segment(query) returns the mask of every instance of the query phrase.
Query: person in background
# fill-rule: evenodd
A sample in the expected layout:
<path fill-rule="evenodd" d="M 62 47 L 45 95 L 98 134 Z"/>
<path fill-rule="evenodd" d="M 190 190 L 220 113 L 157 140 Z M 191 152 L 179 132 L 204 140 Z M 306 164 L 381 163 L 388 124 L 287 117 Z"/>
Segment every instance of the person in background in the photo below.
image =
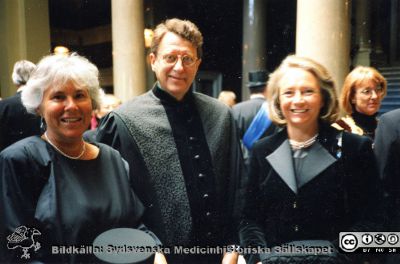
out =
<path fill-rule="evenodd" d="M 395 109 L 380 116 L 376 133 L 374 144 L 374 150 L 377 161 L 378 162 L 379 174 L 384 184 L 385 197 L 385 201 L 384 203 L 388 218 L 390 221 L 387 226 L 387 230 L 395 232 L 400 232 L 400 213 L 399 209 L 400 203 L 400 109 Z M 385 264 L 393 264 L 400 263 L 400 256 L 388 255 Z"/>
<path fill-rule="evenodd" d="M 249 72 L 248 77 L 249 81 L 247 85 L 250 91 L 250 99 L 240 103 L 236 104 L 233 108 L 233 113 L 236 123 L 238 129 L 238 133 L 241 140 L 242 140 L 250 125 L 264 103 L 267 109 L 266 97 L 266 84 L 268 76 L 268 72 L 264 70 L 259 71 Z M 271 124 L 267 127 L 264 130 L 259 138 L 259 139 L 269 135 L 271 135 L 275 132 L 276 128 L 275 124 Z M 242 144 L 242 151 L 245 165 L 248 165 L 249 161 L 250 154 L 250 150 Z"/>
<path fill-rule="evenodd" d="M 377 116 L 381 103 L 387 92 L 387 83 L 384 77 L 375 69 L 371 67 L 358 66 L 348 74 L 345 79 L 341 94 L 340 102 L 346 114 L 346 116 L 337 121 L 333 126 L 338 129 L 348 131 L 360 135 L 364 135 L 369 137 L 373 140 L 375 136 L 375 131 L 378 123 Z"/>
<path fill-rule="evenodd" d="M 46 127 L 43 135 L 28 137 L 8 147 L 0 153 L 0 228 L 1 246 L 0 255 L 4 255 L 4 263 L 13 263 L 22 261 L 18 247 L 29 246 L 29 242 L 34 243 L 34 247 L 29 248 L 29 262 L 48 263 L 95 263 L 99 261 L 93 254 L 53 254 L 52 246 L 56 245 L 82 247 L 92 245 L 95 238 L 106 231 L 115 228 L 138 228 L 148 232 L 158 244 L 158 238 L 140 223 L 144 207 L 133 191 L 129 182 L 129 167 L 118 152 L 105 144 L 89 144 L 82 139 L 82 134 L 89 126 L 92 110 L 99 108 L 99 84 L 97 67 L 83 57 L 74 53 L 70 55 L 50 55 L 43 58 L 22 91 L 22 102 L 29 113 L 40 115 L 44 120 Z M 21 239 L 28 234 L 26 243 Z M 37 243 L 32 242 L 34 235 Z"/>
<path fill-rule="evenodd" d="M 232 91 L 222 90 L 224 91 L 221 91 L 218 97 L 218 100 L 226 105 L 231 108 L 236 104 L 236 94 Z"/>
<path fill-rule="evenodd" d="M 400 148 L 400 109 L 395 109 L 380 116 L 376 132 L 374 144 L 374 151 L 378 163 L 379 173 L 385 184 L 386 196 L 391 209 L 389 211 L 397 216 L 392 216 L 397 222 L 395 228 L 400 230 L 400 215 L 396 209 L 400 202 L 399 183 L 400 169 L 399 165 L 400 157 L 399 146 Z"/>
<path fill-rule="evenodd" d="M 86 131 L 83 135 L 84 140 L 88 141 L 89 142 L 96 142 L 96 139 L 98 131 L 98 125 L 101 121 L 101 119 L 107 115 L 107 114 L 121 105 L 121 101 L 119 98 L 112 94 L 105 94 L 103 90 L 102 89 L 100 90 L 101 98 L 100 108 L 93 111 L 92 114 L 90 125 L 90 129 Z"/>
<path fill-rule="evenodd" d="M 266 84 L 268 76 L 268 72 L 264 70 L 247 73 L 249 81 L 247 85 L 249 89 L 250 93 L 250 99 L 237 104 L 233 108 L 233 112 L 238 129 L 240 138 L 242 138 L 247 129 L 263 103 L 266 101 Z"/>
<path fill-rule="evenodd" d="M 160 239 L 164 246 L 210 247 L 235 244 L 238 240 L 233 221 L 235 206 L 235 194 L 238 183 L 238 173 L 240 164 L 240 149 L 236 135 L 235 123 L 230 109 L 211 97 L 192 91 L 191 87 L 201 62 L 203 37 L 196 25 L 189 21 L 173 18 L 163 22 L 156 27 L 151 46 L 150 60 L 152 69 L 155 73 L 157 81 L 150 91 L 123 104 L 117 109 L 108 114 L 100 125 L 97 140 L 110 145 L 119 151 L 131 167 L 131 179 L 136 192 L 146 207 L 144 222 Z M 168 263 L 221 263 L 222 256 L 218 254 L 182 254 L 165 256 Z M 236 263 L 237 254 L 227 253 L 223 256 L 224 263 Z"/>
<path fill-rule="evenodd" d="M 378 163 L 379 170 L 379 174 L 382 178 L 383 176 L 384 169 L 387 165 L 387 161 L 389 154 L 390 150 L 395 142 L 400 140 L 400 109 L 395 109 L 384 114 L 380 116 L 380 117 L 376 131 L 376 134 L 374 142 L 374 150 Z"/>
<path fill-rule="evenodd" d="M 308 58 L 290 55 L 281 64 L 270 76 L 267 88 L 267 99 L 269 103 L 269 114 L 272 121 L 284 129 L 271 136 L 262 139 L 254 144 L 250 165 L 249 178 L 242 218 L 239 227 L 239 234 L 242 246 L 269 248 L 291 242 L 298 246 L 317 243 L 315 246 L 327 245 L 331 247 L 335 245 L 341 231 L 365 230 L 370 222 L 366 220 L 375 215 L 369 209 L 374 207 L 378 194 L 375 162 L 370 139 L 335 129 L 331 125 L 337 118 L 339 110 L 336 92 L 332 78 L 323 66 Z M 247 263 L 252 264 L 264 261 L 269 264 L 269 254 L 254 254 L 247 256 Z M 307 255 L 308 259 L 302 259 L 303 263 L 324 263 L 322 257 Z"/>
<path fill-rule="evenodd" d="M 121 100 L 113 94 L 106 94 L 102 89 L 101 91 L 102 95 L 100 109 L 98 109 L 94 110 L 92 116 L 90 130 L 94 130 L 97 128 L 101 118 L 102 118 L 107 114 L 121 105 Z"/>
<path fill-rule="evenodd" d="M 38 135 L 41 133 L 40 128 L 40 118 L 27 112 L 21 101 L 21 91 L 35 69 L 36 65 L 30 61 L 24 60 L 15 62 L 13 70 L 12 79 L 17 88 L 17 93 L 13 96 L 4 99 L 0 101 L 0 151 L 4 149 L 8 146 L 26 137 L 34 135 Z"/>

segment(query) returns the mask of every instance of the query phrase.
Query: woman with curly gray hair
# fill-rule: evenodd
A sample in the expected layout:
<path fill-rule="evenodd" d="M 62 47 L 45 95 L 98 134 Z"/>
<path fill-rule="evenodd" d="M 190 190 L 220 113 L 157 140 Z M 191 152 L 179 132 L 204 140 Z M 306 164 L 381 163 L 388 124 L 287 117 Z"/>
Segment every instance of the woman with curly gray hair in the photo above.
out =
<path fill-rule="evenodd" d="M 23 85 L 25 85 L 28 80 L 29 80 L 31 73 L 35 70 L 36 66 L 35 64 L 27 60 L 20 60 L 15 63 L 13 69 L 12 78 L 13 82 L 18 88 Z"/>
<path fill-rule="evenodd" d="M 330 125 L 338 116 L 338 103 L 334 83 L 329 73 L 322 65 L 308 58 L 291 55 L 287 57 L 271 75 L 267 87 L 267 99 L 269 103 L 269 117 L 275 124 L 282 127 L 281 131 L 255 143 L 250 163 L 249 180 L 246 194 L 244 211 L 240 224 L 239 233 L 242 246 L 251 247 L 272 248 L 290 242 L 296 247 L 312 246 L 319 247 L 330 247 L 331 253 L 321 256 L 303 255 L 255 254 L 248 256 L 248 263 L 253 264 L 264 260 L 268 263 L 276 263 L 273 259 L 282 261 L 281 263 L 297 263 L 296 258 L 303 263 L 341 263 L 336 258 L 333 241 L 337 240 L 341 231 L 361 230 L 366 227 L 360 223 L 367 218 L 368 210 L 377 200 L 377 182 L 375 162 L 370 140 L 350 133 L 338 131 Z"/>
<path fill-rule="evenodd" d="M 0 102 L 0 152 L 7 147 L 16 142 L 27 137 L 41 134 L 40 127 L 40 119 L 38 116 L 27 113 L 26 109 L 23 105 L 21 99 L 21 93 L 25 84 L 29 79 L 36 66 L 34 63 L 26 60 L 19 60 L 14 65 L 12 75 L 12 80 L 17 89 L 17 93 L 12 96 L 6 98 Z"/>
<path fill-rule="evenodd" d="M 76 54 L 69 55 L 50 55 L 41 60 L 22 92 L 22 101 L 27 111 L 41 116 L 45 123 L 45 133 L 41 136 L 33 136 L 20 141 L 5 149 L 0 155 L 0 222 L 5 224 L 0 226 L 1 237 L 10 237 L 9 244 L 13 237 L 12 233 L 20 227 L 35 228 L 40 234 L 41 247 L 35 247 L 31 254 L 31 261 L 68 263 L 83 262 L 98 262 L 93 254 L 75 255 L 57 255 L 52 252 L 52 245 L 76 246 L 91 245 L 96 237 L 109 229 L 121 227 L 138 228 L 143 211 L 143 206 L 130 187 L 127 162 L 123 160 L 118 152 L 110 147 L 100 143 L 91 144 L 83 140 L 82 135 L 89 126 L 92 110 L 100 106 L 98 71 L 97 67 L 84 58 Z M 19 257 L 16 251 L 3 248 L 0 251 L 6 253 L 6 260 L 14 263 Z M 154 241 L 158 240 L 150 231 Z"/>

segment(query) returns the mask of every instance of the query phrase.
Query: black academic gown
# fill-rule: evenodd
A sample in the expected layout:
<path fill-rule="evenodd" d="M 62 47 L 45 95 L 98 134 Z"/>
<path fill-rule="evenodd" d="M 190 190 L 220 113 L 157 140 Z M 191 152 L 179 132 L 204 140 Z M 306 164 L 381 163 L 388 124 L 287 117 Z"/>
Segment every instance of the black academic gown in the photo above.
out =
<path fill-rule="evenodd" d="M 140 219 L 143 213 L 143 206 L 130 187 L 128 175 L 128 166 L 117 151 L 103 144 L 97 144 L 100 150 L 98 157 L 93 160 L 71 160 L 58 153 L 46 142 L 39 137 L 35 136 L 25 139 L 9 147 L 0 154 L 0 201 L 1 237 L 4 238 L 12 233 L 20 226 L 37 229 L 41 234 L 35 237 L 41 245 L 40 249 L 35 252 L 31 251 L 31 261 L 35 260 L 47 263 L 76 263 L 101 262 L 92 255 L 52 254 L 51 245 L 75 246 L 92 245 L 94 239 L 103 232 L 113 228 L 125 227 L 130 228 L 146 228 L 140 225 Z M 15 262 L 20 260 L 20 250 L 7 249 L 5 238 L 1 246 L 1 252 L 6 255 L 7 261 Z"/>
<path fill-rule="evenodd" d="M 236 167 L 240 166 L 240 152 L 238 146 L 234 121 L 228 108 L 213 98 L 197 93 L 187 94 L 183 102 L 178 102 L 156 87 L 147 93 L 134 99 L 107 115 L 99 127 L 98 140 L 117 149 L 130 164 L 132 178 L 136 192 L 146 208 L 143 221 L 161 240 L 167 246 L 182 245 L 186 247 L 228 245 L 236 242 L 236 230 L 233 226 L 232 210 L 239 208 L 233 202 L 238 183 Z M 201 254 L 193 258 L 187 254 L 179 254 L 186 259 L 173 260 L 172 263 L 216 263 L 220 261 L 222 254 L 207 255 Z M 166 260 L 172 260 L 169 255 Z"/>
<path fill-rule="evenodd" d="M 35 135 L 41 135 L 40 126 L 40 117 L 32 114 L 27 113 L 26 109 L 23 105 L 21 101 L 21 92 L 19 92 L 13 96 L 4 99 L 0 101 L 0 151 L 1 151 L 8 146 L 24 138 Z"/>

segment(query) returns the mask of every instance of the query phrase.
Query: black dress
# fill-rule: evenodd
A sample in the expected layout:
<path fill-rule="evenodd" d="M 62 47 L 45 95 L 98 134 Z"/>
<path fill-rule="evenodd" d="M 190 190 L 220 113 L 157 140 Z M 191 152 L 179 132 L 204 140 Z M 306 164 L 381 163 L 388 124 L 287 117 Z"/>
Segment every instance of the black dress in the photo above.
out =
<path fill-rule="evenodd" d="M 65 262 L 69 263 L 82 262 L 101 262 L 92 255 L 82 254 L 64 254 L 58 255 L 52 254 L 52 245 L 77 246 L 92 245 L 93 241 L 98 235 L 107 230 L 119 227 L 146 228 L 140 225 L 140 219 L 143 213 L 143 207 L 129 185 L 128 166 L 117 151 L 103 144 L 97 144 L 100 150 L 98 157 L 92 160 L 73 160 L 65 157 L 56 151 L 38 136 L 34 136 L 23 140 L 9 147 L 0 154 L 0 196 L 1 202 L 0 213 L 2 233 L 7 236 L 21 226 L 37 229 L 42 234 L 35 236 L 41 245 L 41 249 L 31 253 L 31 259 L 47 262 Z M 18 260 L 20 251 L 7 249 L 7 245 L 3 245 L 2 250 L 12 262 Z"/>

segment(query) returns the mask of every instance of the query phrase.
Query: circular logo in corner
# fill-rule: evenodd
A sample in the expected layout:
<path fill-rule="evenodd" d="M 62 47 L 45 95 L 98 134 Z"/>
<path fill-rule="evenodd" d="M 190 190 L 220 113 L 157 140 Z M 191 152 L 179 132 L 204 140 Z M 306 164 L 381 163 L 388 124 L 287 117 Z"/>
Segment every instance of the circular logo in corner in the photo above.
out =
<path fill-rule="evenodd" d="M 399 236 L 395 234 L 389 234 L 387 238 L 387 242 L 391 245 L 394 245 L 398 243 L 399 241 Z"/>
<path fill-rule="evenodd" d="M 373 241 L 373 236 L 370 234 L 363 234 L 362 237 L 362 241 L 364 245 L 368 245 L 372 243 Z"/>
<path fill-rule="evenodd" d="M 375 243 L 379 245 L 383 245 L 386 241 L 386 236 L 383 234 L 379 233 L 374 236 L 375 240 Z"/>
<path fill-rule="evenodd" d="M 355 250 L 357 248 L 358 242 L 357 238 L 355 235 L 351 234 L 347 234 L 343 236 L 340 241 L 340 245 L 343 250 L 346 251 L 350 252 Z"/>

